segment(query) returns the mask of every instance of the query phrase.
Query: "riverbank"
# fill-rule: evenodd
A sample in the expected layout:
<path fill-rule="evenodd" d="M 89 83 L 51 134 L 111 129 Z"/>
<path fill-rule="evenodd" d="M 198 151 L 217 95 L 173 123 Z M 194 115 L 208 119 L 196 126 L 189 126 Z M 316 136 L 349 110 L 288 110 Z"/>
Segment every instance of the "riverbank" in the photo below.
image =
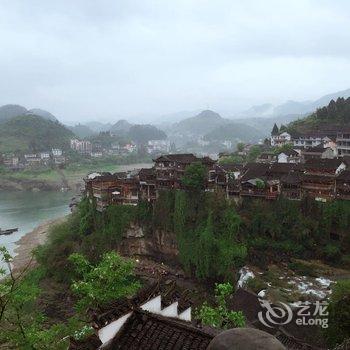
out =
<path fill-rule="evenodd" d="M 57 219 L 49 220 L 41 224 L 33 230 L 20 238 L 16 243 L 17 246 L 14 250 L 15 255 L 13 261 L 13 268 L 14 272 L 24 270 L 29 264 L 32 268 L 36 263 L 33 258 L 32 251 L 40 245 L 44 244 L 48 236 L 51 226 L 59 224 L 63 222 L 68 218 L 65 216 Z"/>
<path fill-rule="evenodd" d="M 151 163 L 136 163 L 134 164 L 121 165 L 109 164 L 105 164 L 101 166 L 79 166 L 79 164 L 73 167 L 68 167 L 65 169 L 33 169 L 32 171 L 8 172 L 4 173 L 0 178 L 0 190 L 7 191 L 60 191 L 62 188 L 71 190 L 77 192 L 83 187 L 84 183 L 83 178 L 90 172 L 95 171 L 112 172 L 110 173 L 129 171 L 144 168 L 149 168 L 154 165 Z"/>

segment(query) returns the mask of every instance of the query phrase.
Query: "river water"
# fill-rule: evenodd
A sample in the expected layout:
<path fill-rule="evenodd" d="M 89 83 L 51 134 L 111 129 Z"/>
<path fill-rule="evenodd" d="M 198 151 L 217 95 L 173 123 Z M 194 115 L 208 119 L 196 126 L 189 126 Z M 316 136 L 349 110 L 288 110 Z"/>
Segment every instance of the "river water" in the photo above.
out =
<path fill-rule="evenodd" d="M 0 229 L 18 228 L 19 231 L 7 236 L 0 235 L 0 246 L 4 246 L 12 253 L 16 246 L 15 242 L 19 240 L 22 236 L 31 231 L 36 227 L 45 221 L 61 217 L 69 213 L 69 202 L 73 195 L 71 192 L 22 192 L 0 191 Z"/>

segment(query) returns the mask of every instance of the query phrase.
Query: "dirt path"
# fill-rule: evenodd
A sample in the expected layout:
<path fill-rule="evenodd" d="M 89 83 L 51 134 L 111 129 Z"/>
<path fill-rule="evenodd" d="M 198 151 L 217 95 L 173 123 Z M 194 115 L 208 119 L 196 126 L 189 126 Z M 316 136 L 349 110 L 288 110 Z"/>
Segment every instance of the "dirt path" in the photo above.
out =
<path fill-rule="evenodd" d="M 52 225 L 58 224 L 66 220 L 66 217 L 62 217 L 57 219 L 47 221 L 37 227 L 32 231 L 28 233 L 19 239 L 16 243 L 18 246 L 14 251 L 16 255 L 13 260 L 13 270 L 16 272 L 20 271 L 25 268 L 30 264 L 34 266 L 36 262 L 32 257 L 32 251 L 37 247 L 42 244 L 46 241 L 49 230 Z"/>

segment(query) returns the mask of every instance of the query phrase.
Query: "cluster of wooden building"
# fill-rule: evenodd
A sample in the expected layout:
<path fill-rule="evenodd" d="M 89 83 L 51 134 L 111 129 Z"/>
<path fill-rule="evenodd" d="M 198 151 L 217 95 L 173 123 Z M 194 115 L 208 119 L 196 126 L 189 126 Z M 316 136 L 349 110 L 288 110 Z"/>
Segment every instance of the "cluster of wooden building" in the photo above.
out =
<path fill-rule="evenodd" d="M 191 154 L 172 154 L 161 156 L 154 160 L 154 167 L 127 173 L 91 173 L 85 179 L 85 192 L 88 197 L 95 199 L 98 211 L 102 211 L 111 204 L 124 204 L 135 205 L 141 200 L 151 202 L 155 201 L 160 191 L 170 189 L 184 189 L 182 181 L 186 169 L 190 164 L 199 163 L 206 167 L 207 175 L 203 187 L 205 191 L 223 191 L 228 198 L 239 198 L 243 197 L 258 198 L 269 200 L 274 200 L 281 196 L 294 200 L 299 200 L 306 196 L 322 201 L 341 199 L 346 200 L 350 199 L 350 161 L 347 157 L 330 159 L 310 159 L 303 163 L 258 163 L 236 164 L 221 164 L 207 157 L 199 158 Z"/>

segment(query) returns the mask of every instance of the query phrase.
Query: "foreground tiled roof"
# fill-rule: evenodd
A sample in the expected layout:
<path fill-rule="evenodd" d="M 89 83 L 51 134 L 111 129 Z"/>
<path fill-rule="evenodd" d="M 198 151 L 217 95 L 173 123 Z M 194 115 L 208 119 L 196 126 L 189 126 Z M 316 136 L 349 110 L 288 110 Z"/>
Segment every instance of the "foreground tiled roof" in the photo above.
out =
<path fill-rule="evenodd" d="M 113 340 L 103 349 L 110 350 L 144 350 L 148 349 L 153 350 L 206 350 L 213 336 L 195 327 L 188 323 L 174 319 L 167 318 L 138 309 L 136 309 L 126 322 Z"/>
<path fill-rule="evenodd" d="M 123 298 L 111 303 L 97 309 L 89 310 L 90 315 L 93 323 L 93 327 L 97 329 L 101 328 L 131 311 L 136 309 L 145 303 L 158 295 L 162 295 L 162 307 L 165 307 L 176 301 L 178 302 L 178 309 L 180 313 L 190 307 L 191 303 L 187 293 L 183 291 L 179 291 L 175 281 L 166 281 L 169 283 L 157 282 L 145 287 L 138 292 L 133 298 Z"/>

